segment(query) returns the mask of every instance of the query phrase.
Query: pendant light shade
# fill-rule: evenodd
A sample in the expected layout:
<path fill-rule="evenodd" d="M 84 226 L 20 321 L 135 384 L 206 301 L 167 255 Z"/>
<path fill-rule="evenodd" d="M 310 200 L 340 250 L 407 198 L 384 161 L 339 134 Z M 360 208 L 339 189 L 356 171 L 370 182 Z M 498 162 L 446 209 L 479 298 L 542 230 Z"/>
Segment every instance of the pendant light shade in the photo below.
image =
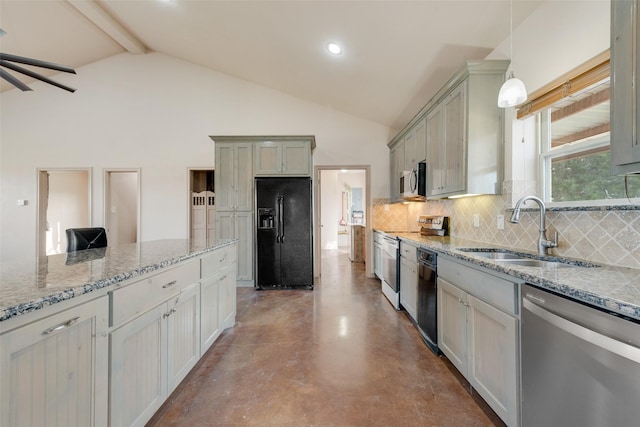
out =
<path fill-rule="evenodd" d="M 498 107 L 505 108 L 513 107 L 523 103 L 527 100 L 527 93 L 525 85 L 521 80 L 514 77 L 513 73 L 511 73 L 509 79 L 506 80 L 500 89 L 498 99 Z"/>
<path fill-rule="evenodd" d="M 500 89 L 497 104 L 499 108 L 508 108 L 516 106 L 526 101 L 528 96 L 524 83 L 519 79 L 515 78 L 512 71 L 508 79 L 505 81 Z M 510 58 L 513 59 L 513 0 L 510 0 Z"/>

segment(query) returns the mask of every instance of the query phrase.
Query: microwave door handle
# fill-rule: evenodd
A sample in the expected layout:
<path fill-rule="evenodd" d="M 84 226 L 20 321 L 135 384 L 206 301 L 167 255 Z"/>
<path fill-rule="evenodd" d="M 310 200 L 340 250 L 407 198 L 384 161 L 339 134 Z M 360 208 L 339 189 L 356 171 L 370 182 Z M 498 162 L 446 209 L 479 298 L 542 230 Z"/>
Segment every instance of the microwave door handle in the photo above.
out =
<path fill-rule="evenodd" d="M 412 169 L 410 175 L 410 188 L 411 192 L 415 192 L 417 190 L 418 182 L 418 173 L 417 169 Z"/>

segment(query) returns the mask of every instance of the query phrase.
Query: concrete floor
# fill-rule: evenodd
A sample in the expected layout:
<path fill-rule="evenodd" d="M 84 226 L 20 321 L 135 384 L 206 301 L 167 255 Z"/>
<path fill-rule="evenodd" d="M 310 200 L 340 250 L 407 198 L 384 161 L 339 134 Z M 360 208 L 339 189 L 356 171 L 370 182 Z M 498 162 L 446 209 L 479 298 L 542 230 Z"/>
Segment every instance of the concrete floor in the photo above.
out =
<path fill-rule="evenodd" d="M 256 291 L 252 288 L 238 288 L 236 326 L 224 332 L 150 422 L 148 426 L 488 426 L 501 424 L 494 414 L 468 393 L 468 385 L 456 375 L 446 359 L 434 355 L 427 347 L 404 311 L 397 312 L 382 295 L 379 281 L 365 277 L 363 263 L 350 263 L 344 250 L 326 251 L 322 261 L 322 276 L 313 290 L 282 290 Z"/>

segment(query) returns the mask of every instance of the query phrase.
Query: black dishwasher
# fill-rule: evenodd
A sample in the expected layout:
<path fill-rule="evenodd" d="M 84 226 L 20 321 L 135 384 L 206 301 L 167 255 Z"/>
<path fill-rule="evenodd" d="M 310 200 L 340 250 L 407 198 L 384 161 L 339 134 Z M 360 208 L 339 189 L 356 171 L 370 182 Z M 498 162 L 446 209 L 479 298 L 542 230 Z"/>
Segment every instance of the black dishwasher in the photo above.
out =
<path fill-rule="evenodd" d="M 437 253 L 423 248 L 418 248 L 417 253 L 417 259 L 419 266 L 418 297 L 417 318 L 418 327 L 423 338 L 429 347 L 436 355 L 441 354 L 438 347 L 437 330 L 437 287 L 436 283 L 437 271 Z"/>

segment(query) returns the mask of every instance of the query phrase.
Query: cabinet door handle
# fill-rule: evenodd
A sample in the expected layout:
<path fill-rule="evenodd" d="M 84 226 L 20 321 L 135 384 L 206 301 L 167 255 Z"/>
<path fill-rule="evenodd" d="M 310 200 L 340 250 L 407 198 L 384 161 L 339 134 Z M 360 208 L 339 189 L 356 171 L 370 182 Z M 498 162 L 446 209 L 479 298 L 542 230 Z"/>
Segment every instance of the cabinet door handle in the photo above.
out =
<path fill-rule="evenodd" d="M 67 328 L 71 326 L 77 322 L 80 318 L 81 317 L 76 317 L 64 322 L 63 322 L 57 325 L 47 329 L 43 331 L 42 335 L 48 335 L 59 331 Z"/>
<path fill-rule="evenodd" d="M 218 262 L 222 263 L 226 261 L 226 257 L 224 257 L 218 260 L 220 261 Z"/>
<path fill-rule="evenodd" d="M 171 310 L 163 315 L 164 318 L 168 318 L 171 314 L 175 313 L 177 310 L 176 308 L 172 308 Z"/>
<path fill-rule="evenodd" d="M 163 289 L 168 288 L 176 284 L 177 282 L 177 280 L 172 280 L 174 281 L 169 282 L 162 286 Z"/>

